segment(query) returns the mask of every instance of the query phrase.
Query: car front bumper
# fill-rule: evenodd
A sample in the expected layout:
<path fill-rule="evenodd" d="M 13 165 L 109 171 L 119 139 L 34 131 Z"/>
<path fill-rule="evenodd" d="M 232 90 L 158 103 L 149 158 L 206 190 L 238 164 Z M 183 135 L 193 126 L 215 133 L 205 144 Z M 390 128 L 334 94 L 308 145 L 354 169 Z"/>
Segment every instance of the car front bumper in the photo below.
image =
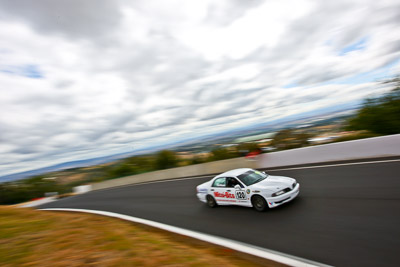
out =
<path fill-rule="evenodd" d="M 294 189 L 282 195 L 275 197 L 267 197 L 266 200 L 270 208 L 274 208 L 290 201 L 297 197 L 299 193 L 300 189 L 300 185 L 301 184 L 297 183 Z"/>

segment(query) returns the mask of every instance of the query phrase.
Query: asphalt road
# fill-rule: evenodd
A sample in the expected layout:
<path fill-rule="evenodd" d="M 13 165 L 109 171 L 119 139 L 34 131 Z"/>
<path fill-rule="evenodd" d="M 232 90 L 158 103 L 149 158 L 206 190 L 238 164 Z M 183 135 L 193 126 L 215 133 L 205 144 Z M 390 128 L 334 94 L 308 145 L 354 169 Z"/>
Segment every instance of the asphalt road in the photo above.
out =
<path fill-rule="evenodd" d="M 290 254 L 323 263 L 338 266 L 400 266 L 400 161 L 383 163 L 325 167 L 315 167 L 303 169 L 269 171 L 273 175 L 282 175 L 296 178 L 301 185 L 301 190 L 298 198 L 289 203 L 262 213 L 249 208 L 230 206 L 212 209 L 197 200 L 194 187 L 210 178 L 205 178 L 182 180 L 129 186 L 97 191 L 47 204 L 40 207 L 80 208 L 109 211 L 134 216 L 223 237 Z"/>

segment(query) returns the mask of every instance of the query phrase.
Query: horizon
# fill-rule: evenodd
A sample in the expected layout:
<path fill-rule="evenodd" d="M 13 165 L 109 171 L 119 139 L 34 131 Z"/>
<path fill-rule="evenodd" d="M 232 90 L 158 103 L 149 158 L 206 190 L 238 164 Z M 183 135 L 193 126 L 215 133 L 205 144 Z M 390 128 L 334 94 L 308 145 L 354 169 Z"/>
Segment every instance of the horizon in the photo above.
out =
<path fill-rule="evenodd" d="M 4 41 L 0 46 L 0 177 L 68 162 L 105 157 L 132 152 L 127 147 L 139 150 L 233 130 L 319 112 L 337 107 L 356 106 L 367 97 L 386 93 L 391 87 L 381 81 L 400 74 L 400 37 L 399 2 L 392 0 L 378 2 L 369 0 L 363 2 L 342 0 L 331 3 L 310 0 L 258 1 L 136 1 L 128 3 L 117 1 L 13 1 L 0 1 L 0 35 Z"/>
<path fill-rule="evenodd" d="M 285 129 L 289 125 L 295 121 L 316 118 L 323 116 L 335 114 L 334 118 L 339 113 L 350 110 L 358 110 L 358 107 L 353 105 L 352 107 L 347 107 L 339 109 L 330 109 L 330 111 L 326 112 L 310 114 L 306 113 L 294 117 L 292 116 L 267 123 L 263 123 L 255 125 L 250 125 L 238 128 L 227 130 L 212 134 L 187 139 L 153 146 L 146 147 L 140 150 L 133 150 L 129 152 L 123 152 L 118 154 L 106 155 L 94 158 L 82 158 L 66 162 L 60 162 L 50 165 L 44 166 L 39 168 L 31 169 L 20 172 L 11 173 L 3 175 L 0 175 L 0 183 L 9 182 L 30 178 L 35 176 L 53 172 L 77 168 L 82 168 L 116 161 L 130 157 L 152 154 L 162 150 L 171 150 L 173 151 L 187 145 L 200 144 L 201 140 L 209 135 L 214 140 L 219 140 L 218 135 L 227 135 L 232 138 L 236 138 L 239 136 L 252 136 L 255 132 L 259 132 L 256 127 L 267 127 L 269 128 L 268 132 L 271 132 L 272 128 L 275 128 L 278 122 L 283 124 L 280 125 L 279 129 Z M 242 133 L 238 135 L 234 132 L 242 132 L 248 130 L 247 134 Z"/>

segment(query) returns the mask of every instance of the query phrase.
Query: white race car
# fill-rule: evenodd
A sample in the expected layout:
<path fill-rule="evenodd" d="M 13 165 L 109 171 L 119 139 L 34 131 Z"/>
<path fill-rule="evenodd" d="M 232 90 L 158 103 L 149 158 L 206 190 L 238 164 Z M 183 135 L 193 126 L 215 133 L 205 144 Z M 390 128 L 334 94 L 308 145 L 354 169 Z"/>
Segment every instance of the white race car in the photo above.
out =
<path fill-rule="evenodd" d="M 300 185 L 295 179 L 281 176 L 274 176 L 255 170 L 247 168 L 243 168 L 233 170 L 223 173 L 204 183 L 197 186 L 197 196 L 199 200 L 205 203 L 210 207 L 214 207 L 218 205 L 237 205 L 249 207 L 253 207 L 259 211 L 264 211 L 267 207 L 272 208 L 276 207 L 292 200 L 299 194 Z"/>

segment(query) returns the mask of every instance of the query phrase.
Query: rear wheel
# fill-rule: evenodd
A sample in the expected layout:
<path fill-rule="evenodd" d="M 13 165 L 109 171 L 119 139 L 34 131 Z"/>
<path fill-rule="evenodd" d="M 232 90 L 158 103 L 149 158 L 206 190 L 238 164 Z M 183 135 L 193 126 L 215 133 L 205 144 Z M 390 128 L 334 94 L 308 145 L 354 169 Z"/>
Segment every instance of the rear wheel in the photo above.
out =
<path fill-rule="evenodd" d="M 256 195 L 252 197 L 252 204 L 254 208 L 258 211 L 265 211 L 267 209 L 268 205 L 263 197 L 258 195 Z"/>
<path fill-rule="evenodd" d="M 212 208 L 216 207 L 217 205 L 216 201 L 215 200 L 211 195 L 207 195 L 206 199 L 207 201 L 207 205 Z"/>

